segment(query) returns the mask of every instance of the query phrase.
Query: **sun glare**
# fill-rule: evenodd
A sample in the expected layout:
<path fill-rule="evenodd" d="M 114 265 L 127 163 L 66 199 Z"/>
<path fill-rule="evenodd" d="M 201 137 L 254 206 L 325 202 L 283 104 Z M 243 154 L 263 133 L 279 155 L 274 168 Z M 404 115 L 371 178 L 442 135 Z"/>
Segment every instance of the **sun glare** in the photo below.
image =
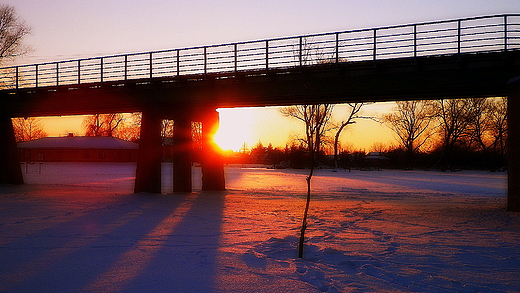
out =
<path fill-rule="evenodd" d="M 249 146 L 253 143 L 253 131 L 252 127 L 255 119 L 254 109 L 219 109 L 220 117 L 220 127 L 214 138 L 215 142 L 219 145 L 222 150 L 228 150 L 239 151 L 245 144 Z"/>

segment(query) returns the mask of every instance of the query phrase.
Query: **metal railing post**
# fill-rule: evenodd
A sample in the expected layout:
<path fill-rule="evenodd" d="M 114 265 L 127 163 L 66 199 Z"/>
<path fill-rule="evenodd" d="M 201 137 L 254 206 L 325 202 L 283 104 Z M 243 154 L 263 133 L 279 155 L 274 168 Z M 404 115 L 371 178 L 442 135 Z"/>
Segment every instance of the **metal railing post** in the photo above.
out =
<path fill-rule="evenodd" d="M 177 77 L 181 76 L 180 75 L 180 49 L 177 49 L 176 61 L 176 65 Z"/>
<path fill-rule="evenodd" d="M 14 67 L 16 68 L 15 71 L 15 87 L 17 91 L 19 88 L 19 66 Z"/>
<path fill-rule="evenodd" d="M 56 62 L 56 86 L 59 86 L 59 62 Z"/>
<path fill-rule="evenodd" d="M 457 54 L 460 58 L 461 50 L 461 34 L 462 36 L 461 20 L 458 20 L 457 23 Z"/>
<path fill-rule="evenodd" d="M 507 52 L 508 48 L 508 16 L 506 15 L 504 15 L 504 52 L 508 53 Z"/>
<path fill-rule="evenodd" d="M 127 82 L 128 78 L 128 55 L 124 55 L 125 59 L 124 57 L 124 81 Z"/>
<path fill-rule="evenodd" d="M 203 48 L 204 61 L 203 63 L 204 69 L 204 75 L 207 75 L 207 48 L 205 45 Z"/>
<path fill-rule="evenodd" d="M 81 60 L 78 60 L 77 69 L 77 81 L 78 85 L 81 84 Z"/>
<path fill-rule="evenodd" d="M 234 45 L 234 70 L 235 74 L 237 73 L 238 69 L 238 45 L 236 42 Z"/>
<path fill-rule="evenodd" d="M 104 59 L 102 56 L 100 59 L 100 82 L 103 83 L 104 81 L 104 63 L 103 65 L 104 61 Z"/>
<path fill-rule="evenodd" d="M 414 40 L 413 49 L 414 59 L 418 58 L 417 57 L 417 26 L 415 23 L 413 26 L 413 32 L 414 38 L 413 36 Z"/>
<path fill-rule="evenodd" d="M 373 29 L 373 61 L 375 62 L 377 58 L 377 29 Z"/>
<path fill-rule="evenodd" d="M 35 87 L 38 88 L 39 84 L 38 76 L 39 74 L 38 69 L 39 65 L 37 63 L 35 66 Z"/>
<path fill-rule="evenodd" d="M 153 76 L 153 56 L 151 51 L 149 54 L 149 77 L 150 81 L 152 80 Z"/>
<path fill-rule="evenodd" d="M 269 42 L 267 39 L 265 42 L 265 69 L 267 73 L 269 69 Z"/>
<path fill-rule="evenodd" d="M 303 37 L 300 36 L 299 41 L 299 66 L 302 67 L 303 63 L 302 65 L 303 44 Z"/>
<path fill-rule="evenodd" d="M 148 69 L 148 73 L 150 80 L 151 81 L 153 77 L 153 58 L 152 53 L 151 51 L 148 57 L 149 59 L 150 57 L 150 61 L 148 65 L 151 67 Z"/>
<path fill-rule="evenodd" d="M 339 32 L 335 33 L 335 63 L 338 64 L 339 62 L 339 33 L 337 33 Z"/>

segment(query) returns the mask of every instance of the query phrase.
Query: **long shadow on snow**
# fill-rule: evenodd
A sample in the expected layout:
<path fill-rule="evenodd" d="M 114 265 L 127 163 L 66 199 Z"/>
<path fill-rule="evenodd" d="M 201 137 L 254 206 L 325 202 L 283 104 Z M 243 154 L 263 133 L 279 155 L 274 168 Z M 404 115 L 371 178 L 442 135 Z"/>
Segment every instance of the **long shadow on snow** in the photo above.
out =
<path fill-rule="evenodd" d="M 221 227 L 224 194 L 202 194 L 193 195 L 175 194 L 166 196 L 144 195 L 135 195 L 124 204 L 125 199 L 88 213 L 72 220 L 32 234 L 11 243 L 1 246 L 3 263 L 0 267 L 0 280 L 13 275 L 12 279 L 0 286 L 1 291 L 18 292 L 125 291 L 125 292 L 164 291 L 202 292 L 211 290 Z M 205 213 L 209 209 L 211 213 Z"/>

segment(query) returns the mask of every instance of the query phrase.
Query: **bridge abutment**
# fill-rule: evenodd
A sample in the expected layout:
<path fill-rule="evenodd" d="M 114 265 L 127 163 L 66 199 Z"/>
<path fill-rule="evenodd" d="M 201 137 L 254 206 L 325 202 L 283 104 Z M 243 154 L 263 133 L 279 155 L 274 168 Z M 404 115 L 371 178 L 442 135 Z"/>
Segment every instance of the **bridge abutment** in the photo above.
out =
<path fill-rule="evenodd" d="M 192 137 L 191 118 L 186 115 L 181 115 L 174 118 L 173 148 L 173 192 L 192 192 Z"/>
<path fill-rule="evenodd" d="M 508 185 L 507 206 L 507 210 L 510 211 L 520 212 L 520 116 L 515 113 L 520 110 L 520 77 L 516 78 L 511 80 L 508 85 Z"/>
<path fill-rule="evenodd" d="M 206 190 L 221 191 L 225 190 L 224 163 L 223 165 L 222 151 L 214 141 L 214 137 L 219 127 L 219 114 L 215 108 L 210 111 L 204 113 L 202 124 L 203 153 L 202 156 L 202 190 Z"/>
<path fill-rule="evenodd" d="M 2 141 L 0 144 L 0 184 L 23 184 L 24 182 L 20 164 L 16 141 L 12 121 L 9 116 L 0 116 L 0 138 Z"/>
<path fill-rule="evenodd" d="M 134 190 L 135 193 L 143 192 L 156 193 L 161 193 L 161 172 L 162 150 L 161 130 L 162 120 L 160 115 L 153 111 L 143 111 L 142 114 L 141 127 L 141 131 L 135 183 Z"/>

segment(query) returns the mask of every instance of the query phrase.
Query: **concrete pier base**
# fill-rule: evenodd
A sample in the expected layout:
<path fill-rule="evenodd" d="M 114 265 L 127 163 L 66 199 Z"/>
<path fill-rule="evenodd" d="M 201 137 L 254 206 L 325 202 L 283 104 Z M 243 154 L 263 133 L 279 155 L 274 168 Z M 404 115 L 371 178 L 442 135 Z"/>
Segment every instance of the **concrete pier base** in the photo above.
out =
<path fill-rule="evenodd" d="M 192 192 L 192 138 L 191 119 L 186 115 L 176 116 L 174 120 L 174 128 L 173 141 L 174 145 L 173 160 L 173 192 Z"/>
<path fill-rule="evenodd" d="M 142 113 L 141 132 L 139 147 L 139 152 L 137 164 L 134 192 L 138 193 L 138 192 L 161 193 L 161 171 L 162 151 L 161 128 L 161 124 L 162 118 L 152 111 L 145 111 Z"/>
<path fill-rule="evenodd" d="M 213 139 L 219 127 L 219 113 L 215 110 L 207 112 L 204 116 L 202 130 L 203 128 L 203 144 L 202 173 L 202 190 L 208 190 L 221 191 L 225 190 L 225 186 L 224 167 L 223 163 L 222 152 L 218 145 L 214 141 Z"/>
<path fill-rule="evenodd" d="M 508 185 L 507 206 L 507 210 L 510 211 L 520 212 L 520 115 L 516 114 L 520 109 L 520 77 L 510 80 L 508 87 Z"/>
<path fill-rule="evenodd" d="M 12 121 L 10 117 L 6 116 L 1 116 L 0 119 L 0 184 L 23 184 L 24 182 L 19 159 Z"/>

